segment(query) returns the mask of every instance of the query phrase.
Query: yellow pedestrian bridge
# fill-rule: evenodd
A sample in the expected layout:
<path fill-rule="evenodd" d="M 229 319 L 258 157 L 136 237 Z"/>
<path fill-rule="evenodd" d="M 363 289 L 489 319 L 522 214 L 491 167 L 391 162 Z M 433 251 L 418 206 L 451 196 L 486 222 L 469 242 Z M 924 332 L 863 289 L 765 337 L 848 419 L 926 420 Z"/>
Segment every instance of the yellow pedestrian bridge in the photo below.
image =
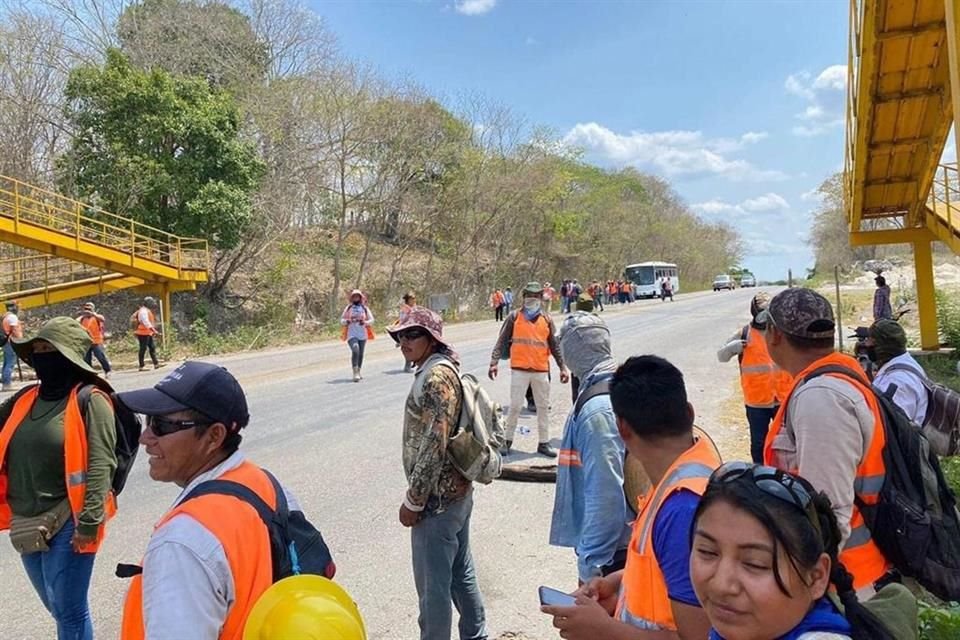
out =
<path fill-rule="evenodd" d="M 922 348 L 937 349 L 938 342 L 931 245 L 936 240 L 960 254 L 960 182 L 956 163 L 940 164 L 952 125 L 960 113 L 960 21 L 960 0 L 851 0 L 848 65 L 844 197 L 852 244 L 859 245 L 910 243 L 914 250 Z"/>
<path fill-rule="evenodd" d="M 0 297 L 5 300 L 16 299 L 24 309 L 124 289 L 155 293 L 163 298 L 165 310 L 169 305 L 169 294 L 174 291 L 195 289 L 197 284 L 208 279 L 209 252 L 206 240 L 180 237 L 0 174 L 0 241 L 22 248 L 25 255 L 0 260 Z"/>

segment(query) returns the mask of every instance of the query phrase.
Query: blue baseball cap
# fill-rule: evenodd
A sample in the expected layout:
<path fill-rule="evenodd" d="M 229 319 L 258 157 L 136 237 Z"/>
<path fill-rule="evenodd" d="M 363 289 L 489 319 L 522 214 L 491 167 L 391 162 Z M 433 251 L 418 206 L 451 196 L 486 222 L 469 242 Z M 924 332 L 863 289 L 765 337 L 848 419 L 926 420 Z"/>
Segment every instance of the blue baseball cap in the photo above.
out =
<path fill-rule="evenodd" d="M 224 368 L 215 364 L 197 361 L 187 361 L 176 368 L 151 388 L 118 393 L 118 398 L 133 412 L 149 416 L 160 416 L 187 410 L 193 410 L 236 431 L 249 423 L 249 414 L 244 392 L 236 379 Z"/>

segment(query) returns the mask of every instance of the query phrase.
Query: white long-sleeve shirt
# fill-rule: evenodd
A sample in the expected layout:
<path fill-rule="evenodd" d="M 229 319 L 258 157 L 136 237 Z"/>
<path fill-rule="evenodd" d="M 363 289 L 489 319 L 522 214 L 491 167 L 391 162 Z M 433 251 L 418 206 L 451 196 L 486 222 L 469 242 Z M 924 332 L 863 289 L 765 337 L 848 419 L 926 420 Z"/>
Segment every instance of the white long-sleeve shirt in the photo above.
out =
<path fill-rule="evenodd" d="M 927 413 L 928 403 L 928 394 L 927 389 L 923 382 L 926 375 L 921 365 L 907 352 L 890 360 L 879 369 L 874 379 L 874 386 L 884 393 L 892 383 L 897 385 L 893 398 L 894 402 L 917 424 L 922 426 Z M 908 367 L 913 371 L 907 371 L 900 367 Z"/>
<path fill-rule="evenodd" d="M 235 600 L 235 587 L 231 569 L 222 545 L 215 535 L 188 514 L 179 514 L 171 519 L 152 534 L 143 562 L 143 615 L 146 640 L 217 640 L 229 611 Z M 239 466 L 246 459 L 239 450 L 216 467 L 197 477 L 186 486 L 170 508 L 174 509 L 199 483 L 214 479 Z M 285 487 L 284 491 L 290 511 L 301 510 L 295 498 Z"/>

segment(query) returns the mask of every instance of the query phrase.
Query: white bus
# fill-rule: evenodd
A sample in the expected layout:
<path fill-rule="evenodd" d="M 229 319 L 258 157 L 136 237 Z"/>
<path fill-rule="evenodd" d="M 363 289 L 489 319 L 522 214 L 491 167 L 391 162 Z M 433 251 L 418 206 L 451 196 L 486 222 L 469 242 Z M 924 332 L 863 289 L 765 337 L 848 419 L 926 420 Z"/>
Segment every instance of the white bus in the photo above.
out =
<path fill-rule="evenodd" d="M 660 296 L 660 284 L 664 278 L 669 278 L 672 284 L 673 294 L 680 293 L 680 284 L 677 265 L 663 262 L 645 262 L 626 266 L 624 270 L 625 279 L 633 284 L 635 298 L 651 298 Z"/>

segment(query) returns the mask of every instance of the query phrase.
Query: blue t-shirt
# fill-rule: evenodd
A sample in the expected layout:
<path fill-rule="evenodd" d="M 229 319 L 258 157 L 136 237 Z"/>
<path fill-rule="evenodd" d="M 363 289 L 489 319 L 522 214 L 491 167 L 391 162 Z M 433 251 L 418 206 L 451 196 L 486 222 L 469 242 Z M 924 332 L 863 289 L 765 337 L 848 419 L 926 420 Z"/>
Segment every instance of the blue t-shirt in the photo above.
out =
<path fill-rule="evenodd" d="M 663 502 L 655 518 L 652 537 L 654 552 L 665 580 L 669 599 L 687 605 L 699 607 L 700 605 L 694 592 L 690 578 L 690 557 L 691 553 L 690 534 L 695 513 L 700 497 L 689 490 L 681 490 L 673 493 Z"/>

